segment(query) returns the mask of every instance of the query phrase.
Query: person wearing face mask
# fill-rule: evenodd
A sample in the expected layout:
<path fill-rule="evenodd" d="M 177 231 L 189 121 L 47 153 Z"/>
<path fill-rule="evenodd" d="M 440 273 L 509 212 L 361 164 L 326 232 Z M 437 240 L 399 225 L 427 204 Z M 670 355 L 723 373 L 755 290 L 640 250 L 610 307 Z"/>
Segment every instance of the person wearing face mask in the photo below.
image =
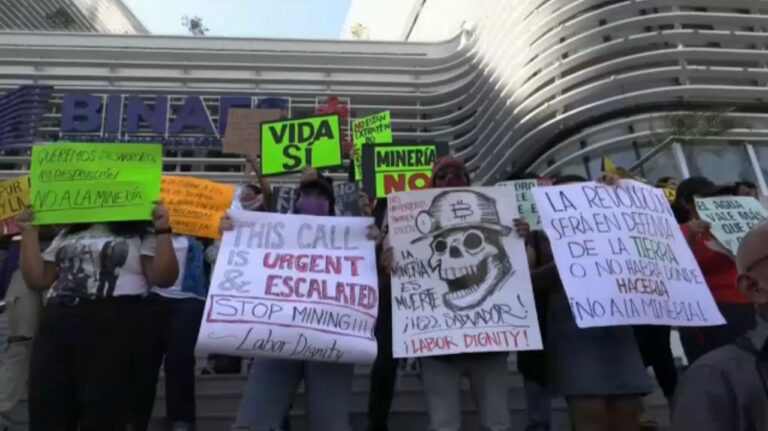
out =
<path fill-rule="evenodd" d="M 508 431 L 511 426 L 508 404 L 508 352 L 495 352 L 491 353 L 475 353 L 428 357 L 422 358 L 422 378 L 429 413 L 431 431 L 456 431 L 461 429 L 461 375 L 468 374 L 478 406 L 479 421 L 484 430 L 493 431 Z M 437 160 L 434 165 L 431 182 L 432 188 L 471 187 L 470 174 L 461 160 L 451 157 L 445 157 Z M 387 247 L 381 256 L 381 265 L 390 275 L 394 266 L 394 255 L 391 247 Z M 515 219 L 514 225 L 518 235 L 524 238 L 529 234 L 529 225 L 524 219 Z"/>
<path fill-rule="evenodd" d="M 349 431 L 350 390 L 353 378 L 353 365 L 314 361 L 305 361 L 259 357 L 253 359 L 244 394 L 239 406 L 236 420 L 233 430 L 281 430 L 299 385 L 304 380 L 306 388 L 308 422 L 310 431 Z M 313 170 L 309 170 L 304 173 L 298 189 L 298 196 L 294 206 L 294 214 L 317 216 L 334 216 L 334 190 L 329 179 Z M 222 221 L 222 230 L 232 230 L 232 224 L 226 216 Z M 373 227 L 369 233 L 369 239 L 378 239 L 379 233 Z"/>
<path fill-rule="evenodd" d="M 671 429 L 675 431 L 768 431 L 768 254 L 765 245 L 768 240 L 768 222 L 753 229 L 743 239 L 736 254 L 737 287 L 756 310 L 757 320 L 756 328 L 733 343 L 719 348 L 703 356 L 686 371 L 677 391 Z"/>

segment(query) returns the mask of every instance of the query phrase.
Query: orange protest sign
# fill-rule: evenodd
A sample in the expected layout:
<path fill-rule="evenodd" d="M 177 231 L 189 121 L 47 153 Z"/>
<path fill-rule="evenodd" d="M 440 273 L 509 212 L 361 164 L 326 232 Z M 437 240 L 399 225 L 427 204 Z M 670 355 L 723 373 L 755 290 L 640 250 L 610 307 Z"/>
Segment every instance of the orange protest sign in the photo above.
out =
<path fill-rule="evenodd" d="M 221 236 L 218 229 L 220 220 L 230 206 L 234 192 L 233 186 L 190 177 L 168 176 L 163 176 L 161 184 L 161 196 L 164 204 L 169 211 L 171 226 L 174 232 L 178 234 L 217 239 Z"/>

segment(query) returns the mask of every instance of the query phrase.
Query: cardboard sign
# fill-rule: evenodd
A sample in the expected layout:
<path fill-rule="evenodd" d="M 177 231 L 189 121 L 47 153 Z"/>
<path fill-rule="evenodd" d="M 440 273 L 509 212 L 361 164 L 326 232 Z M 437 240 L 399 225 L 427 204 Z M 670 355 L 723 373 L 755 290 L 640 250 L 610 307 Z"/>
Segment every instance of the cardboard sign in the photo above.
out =
<path fill-rule="evenodd" d="M 529 179 L 527 180 L 508 181 L 499 183 L 495 186 L 500 187 L 510 188 L 514 190 L 516 196 L 518 208 L 518 213 L 529 223 L 531 230 L 541 230 L 541 219 L 536 208 L 536 203 L 533 197 L 533 189 L 539 186 L 544 186 L 552 184 L 550 180 L 540 179 Z"/>
<path fill-rule="evenodd" d="M 160 144 L 114 143 L 56 143 L 35 146 L 32 151 L 30 179 L 31 185 L 32 206 L 35 213 L 35 223 L 40 225 L 97 222 L 151 220 L 155 202 L 159 201 L 162 170 L 162 148 Z"/>
<path fill-rule="evenodd" d="M 30 205 L 30 185 L 29 176 L 23 176 L 7 180 L 0 181 L 0 220 L 4 220 L 14 216 L 22 212 L 24 208 Z"/>
<path fill-rule="evenodd" d="M 261 175 L 266 176 L 299 172 L 309 165 L 317 168 L 329 168 L 342 166 L 342 152 L 339 115 L 327 115 L 301 119 L 262 123 L 261 132 Z"/>
<path fill-rule="evenodd" d="M 392 143 L 393 139 L 391 127 L 391 115 L 389 110 L 384 112 L 367 117 L 352 122 L 352 126 L 354 146 L 354 153 L 355 181 L 362 181 L 362 149 L 364 144 L 385 144 Z"/>
<path fill-rule="evenodd" d="M 444 143 L 434 144 L 404 145 L 397 144 L 377 145 L 364 145 L 362 162 L 363 170 L 363 186 L 366 192 L 371 196 L 382 198 L 392 193 L 413 190 L 421 190 L 429 187 L 432 167 L 436 159 L 449 155 L 448 145 Z"/>
<path fill-rule="evenodd" d="M 714 237 L 735 256 L 742 239 L 751 229 L 764 222 L 768 221 L 768 212 L 759 201 L 751 197 L 737 196 L 726 196 L 728 197 L 696 198 L 696 206 L 700 218 L 712 224 L 710 230 Z"/>
<path fill-rule="evenodd" d="M 220 237 L 219 230 L 219 222 L 231 204 L 235 187 L 190 177 L 170 176 L 163 176 L 161 190 L 162 201 L 169 211 L 171 226 L 175 233 L 197 237 L 218 239 Z"/>
<path fill-rule="evenodd" d="M 389 238 L 395 254 L 395 265 L 392 273 L 393 351 L 395 357 L 414 357 L 479 352 L 533 350 L 542 348 L 524 240 L 516 235 L 512 226 L 518 215 L 515 202 L 502 187 L 464 189 L 436 189 L 396 194 L 388 198 Z"/>
<path fill-rule="evenodd" d="M 546 234 L 550 241 L 556 264 L 578 327 L 634 325 L 712 326 L 724 323 L 700 269 L 678 225 L 662 190 L 631 180 L 622 180 L 616 188 L 591 182 L 534 189 L 534 195 Z"/>
<path fill-rule="evenodd" d="M 377 348 L 374 332 L 379 300 L 375 243 L 366 239 L 368 226 L 374 222 L 370 218 L 316 217 L 230 210 L 235 229 L 224 234 L 213 275 L 197 345 L 198 352 L 248 356 L 268 356 L 289 359 L 346 363 L 371 363 L 376 356 Z"/>
<path fill-rule="evenodd" d="M 229 111 L 227 122 L 225 135 L 222 140 L 223 144 L 223 152 L 247 155 L 259 155 L 261 148 L 261 123 L 279 120 L 281 117 L 281 110 L 275 109 L 250 109 L 234 108 Z"/>
<path fill-rule="evenodd" d="M 335 212 L 336 216 L 350 216 L 355 217 L 363 215 L 359 203 L 358 195 L 360 191 L 359 185 L 355 183 L 343 182 L 345 183 L 334 183 L 333 185 L 335 196 Z M 295 202 L 298 196 L 298 192 L 297 188 L 289 186 L 273 186 L 273 192 L 274 212 L 285 214 L 289 214 L 293 212 Z"/>

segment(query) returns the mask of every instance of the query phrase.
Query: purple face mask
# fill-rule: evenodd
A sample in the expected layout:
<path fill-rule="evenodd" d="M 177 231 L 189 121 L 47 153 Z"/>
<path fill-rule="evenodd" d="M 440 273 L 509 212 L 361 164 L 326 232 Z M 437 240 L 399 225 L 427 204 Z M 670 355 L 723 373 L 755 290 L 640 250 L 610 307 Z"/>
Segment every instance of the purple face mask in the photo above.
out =
<path fill-rule="evenodd" d="M 329 210 L 330 206 L 329 202 L 325 197 L 317 196 L 301 196 L 299 200 L 296 203 L 295 210 L 298 214 L 320 216 L 325 216 L 329 215 Z"/>

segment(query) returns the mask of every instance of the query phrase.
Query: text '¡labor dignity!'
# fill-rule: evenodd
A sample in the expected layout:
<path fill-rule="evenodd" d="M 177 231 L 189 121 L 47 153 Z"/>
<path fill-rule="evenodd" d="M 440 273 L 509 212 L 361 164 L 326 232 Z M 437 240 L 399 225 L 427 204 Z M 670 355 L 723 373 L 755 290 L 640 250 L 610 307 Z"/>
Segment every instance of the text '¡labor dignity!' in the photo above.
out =
<path fill-rule="evenodd" d="M 360 276 L 360 265 L 366 258 L 348 252 L 357 250 L 356 246 L 350 244 L 350 228 L 346 227 L 343 232 L 337 232 L 337 225 L 314 225 L 307 223 L 298 227 L 296 244 L 303 250 L 313 250 L 313 253 L 286 251 L 272 251 L 264 253 L 262 264 L 264 269 L 276 272 L 266 276 L 264 295 L 285 299 L 297 299 L 309 301 L 333 302 L 368 310 L 375 310 L 378 305 L 378 292 L 372 285 L 350 281 Z M 284 232 L 286 224 L 278 222 L 254 224 L 238 232 L 234 247 L 259 248 L 278 250 L 285 246 Z M 330 281 L 328 275 L 344 276 L 344 281 Z M 318 253 L 319 250 L 335 251 L 337 255 Z M 321 274 L 327 276 L 315 278 L 311 274 Z M 238 249 L 237 256 L 246 251 Z M 338 251 L 344 251 L 343 255 L 338 255 Z"/>

